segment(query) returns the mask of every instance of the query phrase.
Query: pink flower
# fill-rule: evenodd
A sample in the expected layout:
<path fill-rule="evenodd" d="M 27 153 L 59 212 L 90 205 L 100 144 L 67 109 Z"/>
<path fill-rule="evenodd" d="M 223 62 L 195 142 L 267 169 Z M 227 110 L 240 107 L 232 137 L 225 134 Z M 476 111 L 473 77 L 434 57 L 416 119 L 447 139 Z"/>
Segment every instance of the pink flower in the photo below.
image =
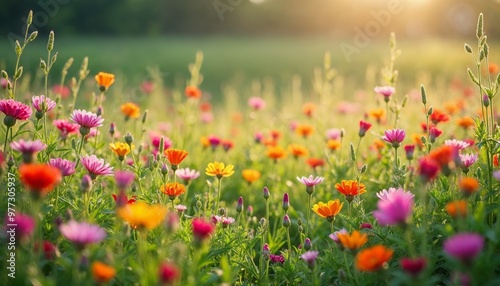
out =
<path fill-rule="evenodd" d="M 69 87 L 62 85 L 55 85 L 52 87 L 52 91 L 55 95 L 60 94 L 61 96 L 61 98 L 67 98 L 70 94 L 71 91 Z"/>
<path fill-rule="evenodd" d="M 409 274 L 414 277 L 418 276 L 425 268 L 427 263 L 427 261 L 425 257 L 419 257 L 415 258 L 402 258 L 400 261 L 400 265 L 403 270 Z"/>
<path fill-rule="evenodd" d="M 114 172 L 115 181 L 117 186 L 119 190 L 124 190 L 128 188 L 134 181 L 135 180 L 135 176 L 133 173 L 125 171 L 120 171 L 118 170 Z"/>
<path fill-rule="evenodd" d="M 200 119 L 202 123 L 209 123 L 213 121 L 213 116 L 212 112 L 202 112 L 200 115 Z"/>
<path fill-rule="evenodd" d="M 395 93 L 395 88 L 391 86 L 378 86 L 374 88 L 374 91 L 379 94 L 384 96 L 384 100 L 387 101 L 389 100 L 389 97 Z"/>
<path fill-rule="evenodd" d="M 10 237 L 10 233 L 13 231 L 15 235 L 16 242 L 20 242 L 25 239 L 31 236 L 34 230 L 35 226 L 35 220 L 31 216 L 19 213 L 15 213 L 15 216 L 5 216 L 5 230 L 7 233 L 6 235 Z M 11 224 L 14 226 L 9 226 Z"/>
<path fill-rule="evenodd" d="M 408 218 L 412 213 L 414 201 L 414 195 L 409 192 L 404 191 L 404 189 L 400 188 L 398 189 L 390 188 L 388 192 L 385 190 L 378 194 L 377 195 L 380 199 L 377 204 L 378 208 L 377 210 L 373 212 L 373 216 L 378 220 L 379 224 L 384 226 L 388 225 L 405 224 Z"/>
<path fill-rule="evenodd" d="M 68 176 L 74 174 L 76 170 L 75 169 L 76 163 L 70 161 L 62 158 L 55 158 L 51 159 L 50 160 L 49 165 L 50 165 L 59 169 L 60 170 L 63 177 Z"/>
<path fill-rule="evenodd" d="M 96 114 L 88 111 L 82 110 L 74 110 L 71 115 L 70 118 L 72 121 L 80 125 L 80 133 L 82 133 L 82 127 L 88 130 L 89 130 L 91 128 L 99 127 L 103 125 L 103 123 L 104 119 Z M 81 135 L 83 135 L 84 136 L 88 134 L 87 130 L 87 133 Z"/>
<path fill-rule="evenodd" d="M 33 96 L 32 99 L 32 104 L 35 109 L 39 112 L 43 113 L 51 111 L 56 106 L 56 102 L 49 98 L 44 95 L 39 95 L 41 96 Z"/>
<path fill-rule="evenodd" d="M 461 150 L 471 145 L 467 142 L 455 139 L 447 139 L 449 140 L 445 140 L 444 145 L 452 147 L 458 150 Z"/>
<path fill-rule="evenodd" d="M 329 239 L 330 238 L 335 242 L 338 244 L 340 244 L 341 243 L 338 237 L 339 234 L 348 234 L 348 231 L 347 230 L 343 228 L 344 229 L 338 230 L 340 231 L 335 231 L 335 232 L 329 235 Z"/>
<path fill-rule="evenodd" d="M 313 175 L 308 176 L 310 177 L 304 177 L 304 176 L 300 178 L 298 176 L 297 179 L 298 181 L 303 184 L 307 187 L 313 187 L 318 184 L 319 184 L 324 181 L 324 178 L 319 176 L 313 177 Z"/>
<path fill-rule="evenodd" d="M 181 272 L 179 268 L 174 264 L 169 262 L 162 262 L 159 267 L 159 279 L 163 286 L 164 285 L 173 285 L 175 281 L 179 279 L 181 274 Z"/>
<path fill-rule="evenodd" d="M 231 224 L 235 222 L 235 219 L 232 217 L 223 217 L 221 223 L 222 221 L 223 228 L 225 228 L 229 226 Z"/>
<path fill-rule="evenodd" d="M 443 247 L 444 251 L 449 255 L 465 263 L 469 263 L 479 254 L 483 247 L 484 243 L 484 238 L 480 235 L 476 233 L 459 233 L 445 240 Z"/>
<path fill-rule="evenodd" d="M 188 182 L 199 177 L 200 176 L 200 172 L 195 170 L 192 170 L 188 168 L 180 168 L 182 169 L 177 169 L 175 173 L 180 179 L 184 180 L 184 182 L 187 186 Z"/>
<path fill-rule="evenodd" d="M 476 154 L 463 154 L 465 155 L 459 154 L 459 157 L 461 162 L 461 166 L 462 170 L 466 173 L 468 172 L 471 165 L 475 163 L 478 159 L 478 155 Z"/>
<path fill-rule="evenodd" d="M 386 134 L 381 138 L 385 141 L 389 143 L 391 143 L 394 148 L 398 148 L 399 147 L 401 142 L 404 140 L 405 136 L 406 135 L 404 130 L 400 129 L 393 129 L 391 130 L 387 130 L 383 133 Z"/>
<path fill-rule="evenodd" d="M 437 128 L 432 126 L 431 128 L 430 126 L 429 133 L 430 140 L 433 144 L 434 143 L 436 138 L 440 136 L 442 133 L 442 131 Z"/>
<path fill-rule="evenodd" d="M 150 135 L 152 142 L 153 147 L 154 145 L 155 150 L 159 150 L 160 147 L 161 137 L 160 135 L 152 134 L 150 134 Z M 170 148 L 173 144 L 171 140 L 167 137 L 163 137 L 163 141 L 164 147 L 163 145 L 163 150 L 166 150 Z"/>
<path fill-rule="evenodd" d="M 406 157 L 408 160 L 412 160 L 414 155 L 415 145 L 405 145 L 404 148 L 406 156 Z"/>
<path fill-rule="evenodd" d="M 315 264 L 315 262 L 319 253 L 318 251 L 308 251 L 306 252 L 300 256 L 301 258 L 302 259 L 307 262 L 309 268 L 312 269 L 314 268 Z"/>
<path fill-rule="evenodd" d="M 20 140 L 12 142 L 10 145 L 13 150 L 17 151 L 22 153 L 23 157 L 23 162 L 26 163 L 30 163 L 34 161 L 34 155 L 40 151 L 44 150 L 47 146 L 39 140 L 38 139 L 34 141 L 25 141 L 21 138 Z"/>
<path fill-rule="evenodd" d="M 82 164 L 87 170 L 92 179 L 94 179 L 99 175 L 104 175 L 104 176 L 113 174 L 113 168 L 112 166 L 111 168 L 109 163 L 105 164 L 104 159 L 100 159 L 95 155 L 86 155 L 81 158 L 81 162 Z"/>
<path fill-rule="evenodd" d="M 333 129 L 329 129 L 326 131 L 326 135 L 327 139 L 332 140 L 336 140 L 341 136 L 342 132 L 341 130 L 336 128 L 331 128 Z"/>
<path fill-rule="evenodd" d="M 79 249 L 83 249 L 88 244 L 98 243 L 103 240 L 106 236 L 106 231 L 97 225 L 90 224 L 86 222 L 77 222 L 74 220 L 70 220 L 68 223 L 59 225 L 59 230 L 63 237 L 64 237 L 76 245 Z"/>
<path fill-rule="evenodd" d="M 278 263 L 283 264 L 285 262 L 285 258 L 281 255 L 277 255 L 271 254 L 269 256 L 269 260 L 273 263 Z"/>
<path fill-rule="evenodd" d="M 202 241 L 208 238 L 214 231 L 215 230 L 214 225 L 208 222 L 201 218 L 194 218 L 192 222 L 192 229 L 194 237 L 199 241 Z"/>
<path fill-rule="evenodd" d="M 421 178 L 422 178 L 427 182 L 432 180 L 437 176 L 440 169 L 440 167 L 439 163 L 435 160 L 429 157 L 423 157 L 419 162 L 418 172 Z"/>
<path fill-rule="evenodd" d="M 208 135 L 208 140 L 213 150 L 215 150 L 218 145 L 220 145 L 222 140 L 218 137 L 214 135 L 210 135 L 209 137 Z"/>
<path fill-rule="evenodd" d="M 75 133 L 78 131 L 79 127 L 79 125 L 74 123 L 72 123 L 66 120 L 55 120 L 53 123 L 60 132 L 61 137 L 63 140 L 66 139 L 69 134 Z"/>
<path fill-rule="evenodd" d="M 186 211 L 187 210 L 187 206 L 181 204 L 177 204 L 179 205 L 176 205 L 176 209 L 178 213 L 182 213 Z"/>
<path fill-rule="evenodd" d="M 250 97 L 248 101 L 248 105 L 255 110 L 260 110 L 264 108 L 265 108 L 266 104 L 265 100 L 259 97 L 257 97 L 253 96 L 255 97 Z"/>
<path fill-rule="evenodd" d="M 154 90 L 155 86 L 154 82 L 148 81 L 144 81 L 141 85 L 141 91 L 146 94 L 151 94 Z"/>
<path fill-rule="evenodd" d="M 4 113 L 6 116 L 4 120 L 4 124 L 9 127 L 15 126 L 16 120 L 26 120 L 31 117 L 32 111 L 30 107 L 20 102 L 16 101 L 12 99 L 2 99 L 0 102 L 0 112 Z"/>
<path fill-rule="evenodd" d="M 358 132 L 359 137 L 364 137 L 366 133 L 371 127 L 372 125 L 369 123 L 364 121 L 360 121 L 359 124 L 359 134 Z"/>

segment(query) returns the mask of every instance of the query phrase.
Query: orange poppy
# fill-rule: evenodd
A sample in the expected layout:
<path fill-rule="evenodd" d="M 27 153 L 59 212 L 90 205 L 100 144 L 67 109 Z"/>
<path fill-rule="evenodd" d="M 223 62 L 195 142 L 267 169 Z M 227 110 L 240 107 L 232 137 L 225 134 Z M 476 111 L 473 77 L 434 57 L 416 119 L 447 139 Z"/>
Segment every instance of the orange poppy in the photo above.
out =
<path fill-rule="evenodd" d="M 434 109 L 432 114 L 430 115 L 429 119 L 436 125 L 441 122 L 446 122 L 449 120 L 449 116 L 445 113 L 438 109 Z"/>
<path fill-rule="evenodd" d="M 185 94 L 188 98 L 192 98 L 196 99 L 200 98 L 202 94 L 200 89 L 199 89 L 195 86 L 187 86 L 185 89 Z"/>
<path fill-rule="evenodd" d="M 242 171 L 242 176 L 246 182 L 247 181 L 250 184 L 256 181 L 261 177 L 261 173 L 259 171 L 250 169 L 246 169 Z"/>
<path fill-rule="evenodd" d="M 62 179 L 61 172 L 59 169 L 46 164 L 22 164 L 19 170 L 21 182 L 32 192 L 32 194 L 38 197 L 43 197 L 55 187 Z"/>
<path fill-rule="evenodd" d="M 470 177 L 464 177 L 466 178 L 462 178 L 458 183 L 459 189 L 461 191 L 466 195 L 471 195 L 476 192 L 477 192 L 480 186 L 479 182 L 477 179 Z"/>
<path fill-rule="evenodd" d="M 99 261 L 95 261 L 97 262 L 92 263 L 91 269 L 92 271 L 92 275 L 94 279 L 97 283 L 105 283 L 112 279 L 115 275 L 116 274 L 116 270 L 111 266 L 105 264 Z"/>
<path fill-rule="evenodd" d="M 453 201 L 446 204 L 446 210 L 449 215 L 454 218 L 465 217 L 467 214 L 467 201 L 463 200 L 455 200 L 457 201 Z"/>
<path fill-rule="evenodd" d="M 345 195 L 347 202 L 351 202 L 355 195 L 360 195 L 366 192 L 366 186 L 362 183 L 361 182 L 358 186 L 358 182 L 354 180 L 342 180 L 340 184 L 338 182 L 335 186 L 336 189 L 341 193 Z"/>
<path fill-rule="evenodd" d="M 126 119 L 132 118 L 136 118 L 140 117 L 140 108 L 137 104 L 130 102 L 124 103 L 126 104 L 121 105 L 121 110 L 124 115 L 125 115 Z"/>
<path fill-rule="evenodd" d="M 453 159 L 453 153 L 454 155 L 453 147 L 452 147 L 444 145 L 438 148 L 437 148 L 430 152 L 429 156 L 437 162 L 441 166 L 447 166 Z"/>
<path fill-rule="evenodd" d="M 160 191 L 169 196 L 170 200 L 173 200 L 178 196 L 184 193 L 185 193 L 186 189 L 184 185 L 176 182 L 172 183 L 167 183 L 164 185 L 160 187 Z"/>
<path fill-rule="evenodd" d="M 313 132 L 314 130 L 314 126 L 306 124 L 300 124 L 295 128 L 295 132 L 299 135 L 304 137 L 305 138 L 309 137 Z"/>
<path fill-rule="evenodd" d="M 267 156 L 272 159 L 276 161 L 277 160 L 285 157 L 286 155 L 285 149 L 280 146 L 269 146 L 267 149 Z"/>
<path fill-rule="evenodd" d="M 288 147 L 289 152 L 296 158 L 307 155 L 308 153 L 308 152 L 307 148 L 301 145 L 297 144 L 290 144 Z"/>
<path fill-rule="evenodd" d="M 312 210 L 321 217 L 326 218 L 329 222 L 333 221 L 335 217 L 340 211 L 342 208 L 343 204 L 342 202 L 341 204 L 339 199 L 334 199 L 336 200 L 331 200 L 326 203 L 320 202 L 318 204 L 314 204 Z"/>
<path fill-rule="evenodd" d="M 184 150 L 174 149 L 168 149 L 164 151 L 164 152 L 174 171 L 176 170 L 178 165 L 187 157 L 188 153 L 188 152 Z"/>
<path fill-rule="evenodd" d="M 337 234 L 337 236 L 340 242 L 344 248 L 349 249 L 353 251 L 358 249 L 362 247 L 368 240 L 368 235 L 363 233 L 363 234 L 356 230 L 354 231 L 353 231 L 351 235 L 341 233 Z"/>
<path fill-rule="evenodd" d="M 391 259 L 393 254 L 393 250 L 387 248 L 382 245 L 375 245 L 375 246 L 365 249 L 358 253 L 356 257 L 356 267 L 361 271 L 375 271 L 379 269 Z"/>
<path fill-rule="evenodd" d="M 99 72 L 95 77 L 95 79 L 99 87 L 100 91 L 104 92 L 105 91 L 114 83 L 115 79 L 115 78 L 114 74 L 102 72 Z"/>

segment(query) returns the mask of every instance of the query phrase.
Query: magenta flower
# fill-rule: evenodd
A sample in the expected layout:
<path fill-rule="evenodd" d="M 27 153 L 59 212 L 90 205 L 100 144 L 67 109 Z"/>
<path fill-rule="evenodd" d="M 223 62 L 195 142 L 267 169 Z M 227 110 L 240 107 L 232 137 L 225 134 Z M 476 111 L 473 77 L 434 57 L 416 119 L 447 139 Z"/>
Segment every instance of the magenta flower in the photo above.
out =
<path fill-rule="evenodd" d="M 266 104 L 265 100 L 259 97 L 253 96 L 255 97 L 250 97 L 248 101 L 248 105 L 255 110 L 260 110 L 264 108 L 265 108 Z"/>
<path fill-rule="evenodd" d="M 445 140 L 444 145 L 452 147 L 458 150 L 461 150 L 465 148 L 470 146 L 470 143 L 461 140 L 453 139 L 447 139 L 449 140 Z"/>
<path fill-rule="evenodd" d="M 5 229 L 7 237 L 11 237 L 11 234 L 15 234 L 16 242 L 20 242 L 30 237 L 33 233 L 35 226 L 35 220 L 31 216 L 19 213 L 15 213 L 15 215 L 11 217 L 12 216 L 5 216 Z"/>
<path fill-rule="evenodd" d="M 86 223 L 88 222 L 78 222 L 74 220 L 70 220 L 68 223 L 59 225 L 59 230 L 63 237 L 64 237 L 76 245 L 79 249 L 83 249 L 87 245 L 101 242 L 106 236 L 106 231 L 97 225 Z"/>
<path fill-rule="evenodd" d="M 221 221 L 221 222 L 223 226 L 223 228 L 225 228 L 229 226 L 231 224 L 235 222 L 235 219 L 232 217 L 223 217 Z"/>
<path fill-rule="evenodd" d="M 50 159 L 49 165 L 50 165 L 59 169 L 60 170 L 63 177 L 68 176 L 74 174 L 76 170 L 75 169 L 76 163 L 70 161 L 62 158 L 57 158 L 53 159 Z"/>
<path fill-rule="evenodd" d="M 16 101 L 12 99 L 2 99 L 0 102 L 0 112 L 4 113 L 6 116 L 4 119 L 4 123 L 7 127 L 11 127 L 15 125 L 16 120 L 26 120 L 31 117 L 32 111 L 30 107 L 20 102 Z"/>
<path fill-rule="evenodd" d="M 498 181 L 500 181 L 500 170 L 495 171 L 493 173 L 493 177 Z"/>
<path fill-rule="evenodd" d="M 190 183 L 188 182 L 199 177 L 200 176 L 200 172 L 195 170 L 192 170 L 188 168 L 183 168 L 176 170 L 175 174 L 181 179 L 184 180 L 184 184 L 188 185 L 186 184 Z"/>
<path fill-rule="evenodd" d="M 110 164 L 104 162 L 104 159 L 99 158 L 95 155 L 86 155 L 81 158 L 81 162 L 84 167 L 86 168 L 89 173 L 89 174 L 93 180 L 99 175 L 104 175 L 104 176 L 113 174 L 113 167 L 110 167 Z"/>
<path fill-rule="evenodd" d="M 150 134 L 150 137 L 152 141 L 152 144 L 155 149 L 155 150 L 159 150 L 161 141 L 161 136 L 159 135 L 154 134 Z M 166 150 L 170 148 L 173 144 L 171 140 L 167 137 L 163 137 L 163 141 L 164 147 L 163 145 L 163 150 Z"/>
<path fill-rule="evenodd" d="M 10 145 L 13 150 L 17 151 L 22 153 L 24 163 L 31 163 L 34 161 L 34 157 L 36 153 L 45 149 L 47 146 L 39 140 L 38 139 L 34 141 L 25 141 L 22 139 L 19 140 L 11 143 Z"/>
<path fill-rule="evenodd" d="M 340 137 L 341 137 L 342 132 L 341 130 L 336 128 L 331 128 L 333 129 L 328 129 L 326 132 L 326 138 L 330 140 L 336 140 Z"/>
<path fill-rule="evenodd" d="M 80 133 L 84 136 L 88 134 L 91 128 L 99 127 L 103 125 L 103 123 L 104 119 L 96 114 L 88 111 L 82 110 L 74 110 L 71 115 L 70 118 L 71 120 L 79 125 L 80 125 Z"/>
<path fill-rule="evenodd" d="M 79 128 L 79 125 L 74 123 L 72 123 L 66 120 L 55 120 L 53 123 L 59 131 L 60 133 L 60 135 L 63 140 L 66 139 L 69 134 L 72 134 L 77 132 Z"/>
<path fill-rule="evenodd" d="M 415 146 L 416 145 L 405 145 L 404 148 L 406 156 L 406 157 L 408 160 L 412 160 L 414 156 Z"/>
<path fill-rule="evenodd" d="M 56 106 L 56 102 L 52 100 L 44 95 L 39 95 L 41 96 L 33 96 L 32 99 L 32 104 L 35 109 L 42 114 L 51 111 Z"/>
<path fill-rule="evenodd" d="M 435 127 L 430 127 L 429 132 L 429 136 L 431 143 L 434 143 L 437 137 L 438 138 L 442 133 L 442 131 Z"/>
<path fill-rule="evenodd" d="M 273 263 L 278 263 L 283 264 L 285 262 L 285 258 L 281 255 L 270 254 L 269 256 L 269 260 Z"/>
<path fill-rule="evenodd" d="M 212 149 L 215 150 L 218 145 L 220 145 L 222 140 L 218 137 L 214 135 L 210 135 L 209 137 L 208 135 L 208 139 L 210 146 L 211 144 Z"/>
<path fill-rule="evenodd" d="M 444 251 L 449 255 L 465 263 L 469 263 L 479 254 L 483 247 L 484 243 L 484 238 L 480 235 L 476 233 L 459 233 L 445 240 L 443 246 Z"/>
<path fill-rule="evenodd" d="M 369 123 L 364 121 L 360 121 L 359 124 L 359 134 L 358 132 L 359 137 L 364 137 L 367 131 L 371 128 L 372 124 Z"/>
<path fill-rule="evenodd" d="M 124 190 L 128 188 L 134 181 L 135 180 L 135 176 L 133 173 L 125 171 L 120 171 L 118 170 L 114 172 L 114 176 L 116 184 L 119 190 Z"/>
<path fill-rule="evenodd" d="M 383 95 L 386 102 L 389 101 L 390 96 L 392 96 L 395 92 L 395 88 L 391 86 L 378 86 L 374 88 L 374 91 L 378 94 Z"/>
<path fill-rule="evenodd" d="M 476 154 L 463 154 L 465 155 L 459 154 L 459 159 L 460 157 L 462 171 L 465 173 L 468 173 L 470 166 L 475 163 L 478 159 L 478 155 Z"/>
<path fill-rule="evenodd" d="M 324 181 L 324 178 L 319 176 L 313 177 L 313 175 L 308 176 L 310 177 L 300 177 L 300 179 L 297 175 L 297 180 L 301 183 L 305 185 L 307 187 L 313 187 L 318 184 L 319 184 Z"/>
<path fill-rule="evenodd" d="M 312 269 L 314 268 L 315 262 L 319 253 L 318 251 L 308 251 L 306 252 L 300 256 L 305 262 L 307 262 L 309 268 Z"/>
<path fill-rule="evenodd" d="M 400 129 L 390 129 L 392 130 L 387 130 L 383 133 L 386 134 L 381 138 L 385 141 L 389 143 L 391 143 L 394 148 L 398 148 L 399 147 L 401 142 L 404 140 L 405 136 L 406 135 L 404 130 Z"/>
<path fill-rule="evenodd" d="M 408 192 L 401 188 L 395 189 L 391 187 L 388 191 L 384 190 L 376 195 L 381 199 L 377 202 L 378 209 L 372 213 L 377 220 L 380 225 L 386 226 L 388 225 L 405 224 L 408 218 L 412 213 L 414 201 L 414 195 Z"/>
<path fill-rule="evenodd" d="M 410 258 L 405 257 L 400 260 L 400 265 L 403 270 L 407 273 L 414 277 L 418 276 L 425 268 L 427 263 L 427 261 L 425 257 Z"/>

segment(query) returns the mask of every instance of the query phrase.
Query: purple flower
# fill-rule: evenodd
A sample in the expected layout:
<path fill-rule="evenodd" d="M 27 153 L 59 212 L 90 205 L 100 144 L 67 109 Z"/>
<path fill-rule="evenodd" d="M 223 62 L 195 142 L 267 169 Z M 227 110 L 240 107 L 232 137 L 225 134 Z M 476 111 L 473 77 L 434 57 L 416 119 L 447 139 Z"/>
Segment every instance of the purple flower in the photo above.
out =
<path fill-rule="evenodd" d="M 270 261 L 273 263 L 279 263 L 283 264 L 285 262 L 285 258 L 281 255 L 270 254 L 269 257 Z"/>
<path fill-rule="evenodd" d="M 313 177 L 313 175 L 308 176 L 310 177 L 304 177 L 304 176 L 300 178 L 298 176 L 297 179 L 298 181 L 303 184 L 307 187 L 313 187 L 318 184 L 324 181 L 324 178 L 319 176 Z"/>
<path fill-rule="evenodd" d="M 498 181 L 500 181 L 500 170 L 496 170 L 498 171 L 494 171 L 493 174 L 494 178 Z"/>
<path fill-rule="evenodd" d="M 389 143 L 391 143 L 394 148 L 398 148 L 399 147 L 401 142 L 404 140 L 405 136 L 406 135 L 404 130 L 400 129 L 390 129 L 392 130 L 387 130 L 383 133 L 386 134 L 381 138 L 384 140 Z"/>
<path fill-rule="evenodd" d="M 39 112 L 43 113 L 51 111 L 56 106 L 56 102 L 52 100 L 44 95 L 39 95 L 41 96 L 33 96 L 32 99 L 32 104 L 35 109 Z"/>
<path fill-rule="evenodd" d="M 266 104 L 265 100 L 259 97 L 253 96 L 255 97 L 250 97 L 248 101 L 248 105 L 255 110 L 260 110 L 264 108 L 265 108 Z"/>
<path fill-rule="evenodd" d="M 114 172 L 115 181 L 117 186 L 119 190 L 124 190 L 128 188 L 133 182 L 135 178 L 135 176 L 133 173 L 125 171 L 120 171 L 118 170 Z"/>
<path fill-rule="evenodd" d="M 35 220 L 31 216 L 19 213 L 15 213 L 15 216 L 5 216 L 5 229 L 7 233 L 7 237 L 11 237 L 11 232 L 13 231 L 15 235 L 16 241 L 18 240 L 20 241 L 26 239 L 32 235 L 35 225 Z M 15 226 L 9 226 L 13 224 Z"/>
<path fill-rule="evenodd" d="M 301 255 L 301 259 L 302 259 L 308 263 L 314 263 L 319 253 L 318 251 L 308 251 Z"/>
<path fill-rule="evenodd" d="M 86 223 L 88 222 L 78 222 L 74 220 L 71 220 L 67 223 L 59 226 L 59 230 L 63 237 L 64 237 L 76 245 L 78 248 L 83 249 L 86 245 L 100 242 L 106 237 L 106 233 L 104 229 L 97 225 Z"/>
<path fill-rule="evenodd" d="M 195 170 L 192 170 L 188 168 L 180 168 L 182 169 L 177 169 L 175 173 L 179 178 L 184 180 L 185 184 L 186 184 L 191 180 L 198 178 L 200 176 L 200 172 Z"/>
<path fill-rule="evenodd" d="M 376 93 L 384 96 L 384 100 L 388 101 L 390 96 L 394 94 L 395 92 L 395 88 L 391 86 L 378 86 L 374 88 L 374 90 Z"/>
<path fill-rule="evenodd" d="M 462 163 L 462 167 L 464 167 L 468 168 L 478 160 L 478 155 L 476 154 L 459 154 L 460 159 Z"/>
<path fill-rule="evenodd" d="M 22 138 L 18 141 L 12 142 L 10 146 L 14 150 L 22 153 L 23 157 L 23 162 L 26 163 L 32 163 L 34 160 L 34 155 L 38 152 L 44 150 L 47 146 L 39 140 L 38 139 L 34 141 L 24 141 Z"/>
<path fill-rule="evenodd" d="M 337 231 L 336 231 L 333 233 L 329 235 L 329 239 L 330 238 L 335 242 L 339 244 L 340 244 L 340 241 L 338 237 L 339 234 L 348 234 L 348 231 L 346 229 L 342 228 L 341 230 Z"/>
<path fill-rule="evenodd" d="M 103 123 L 104 119 L 96 114 L 88 111 L 82 110 L 74 110 L 71 115 L 70 118 L 72 121 L 80 125 L 80 132 L 83 136 L 87 135 L 91 128 L 99 127 L 103 125 Z M 87 133 L 83 132 L 82 134 L 82 128 L 86 129 Z"/>
<path fill-rule="evenodd" d="M 378 208 L 377 210 L 373 212 L 374 217 L 378 220 L 379 224 L 384 226 L 389 225 L 401 224 L 405 224 L 407 219 L 411 214 L 413 209 L 414 199 L 414 195 L 409 192 L 403 191 L 405 190 L 401 188 L 395 189 L 390 187 L 389 191 L 384 190 L 377 195 L 380 199 L 377 204 Z"/>
<path fill-rule="evenodd" d="M 461 233 L 453 236 L 445 240 L 443 246 L 444 251 L 449 255 L 465 263 L 469 263 L 479 254 L 483 247 L 484 243 L 484 238 L 480 235 L 476 233 Z"/>
<path fill-rule="evenodd" d="M 449 140 L 445 140 L 444 143 L 447 146 L 449 146 L 459 150 L 461 150 L 471 145 L 470 144 L 470 143 L 463 141 L 455 139 L 447 139 Z"/>
<path fill-rule="evenodd" d="M 76 170 L 75 169 L 76 163 L 70 161 L 62 158 L 57 158 L 53 159 L 50 159 L 49 165 L 50 165 L 59 169 L 60 170 L 63 177 L 68 176 L 74 174 Z"/>
<path fill-rule="evenodd" d="M 0 112 L 4 113 L 6 116 L 3 123 L 10 127 L 14 126 L 17 120 L 26 120 L 31 117 L 32 111 L 30 107 L 20 102 L 16 101 L 12 99 L 2 99 L 0 102 Z"/>
<path fill-rule="evenodd" d="M 95 155 L 86 155 L 81 158 L 81 162 L 82 164 L 87 170 L 92 179 L 94 179 L 99 175 L 112 175 L 113 173 L 113 168 L 112 166 L 111 168 L 109 163 L 105 163 L 104 160 L 99 158 Z"/>

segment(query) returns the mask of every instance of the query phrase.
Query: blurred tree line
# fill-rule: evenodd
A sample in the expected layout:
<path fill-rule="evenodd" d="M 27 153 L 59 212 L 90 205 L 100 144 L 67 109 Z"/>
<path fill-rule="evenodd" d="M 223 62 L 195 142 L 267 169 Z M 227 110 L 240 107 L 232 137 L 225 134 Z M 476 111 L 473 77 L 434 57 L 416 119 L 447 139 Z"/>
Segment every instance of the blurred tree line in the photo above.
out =
<path fill-rule="evenodd" d="M 13 33 L 21 34 L 23 22 L 29 10 L 34 10 L 34 25 L 38 31 L 47 33 L 53 29 L 59 34 L 74 35 L 125 35 L 129 36 L 146 35 L 211 35 L 215 34 L 236 35 L 309 35 L 348 36 L 356 32 L 355 28 L 362 30 L 372 21 L 377 21 L 382 31 L 395 31 L 400 37 L 439 36 L 469 36 L 475 25 L 478 13 L 484 12 L 487 32 L 491 36 L 500 35 L 500 29 L 496 18 L 500 13 L 500 4 L 498 0 L 314 0 L 128 0 L 1 0 L 0 5 L 0 32 L 4 34 Z M 382 11 L 387 11 L 389 5 L 399 5 L 403 8 L 398 14 L 389 14 L 390 18 L 384 20 Z M 383 18 L 378 19 L 373 15 L 378 15 Z"/>

